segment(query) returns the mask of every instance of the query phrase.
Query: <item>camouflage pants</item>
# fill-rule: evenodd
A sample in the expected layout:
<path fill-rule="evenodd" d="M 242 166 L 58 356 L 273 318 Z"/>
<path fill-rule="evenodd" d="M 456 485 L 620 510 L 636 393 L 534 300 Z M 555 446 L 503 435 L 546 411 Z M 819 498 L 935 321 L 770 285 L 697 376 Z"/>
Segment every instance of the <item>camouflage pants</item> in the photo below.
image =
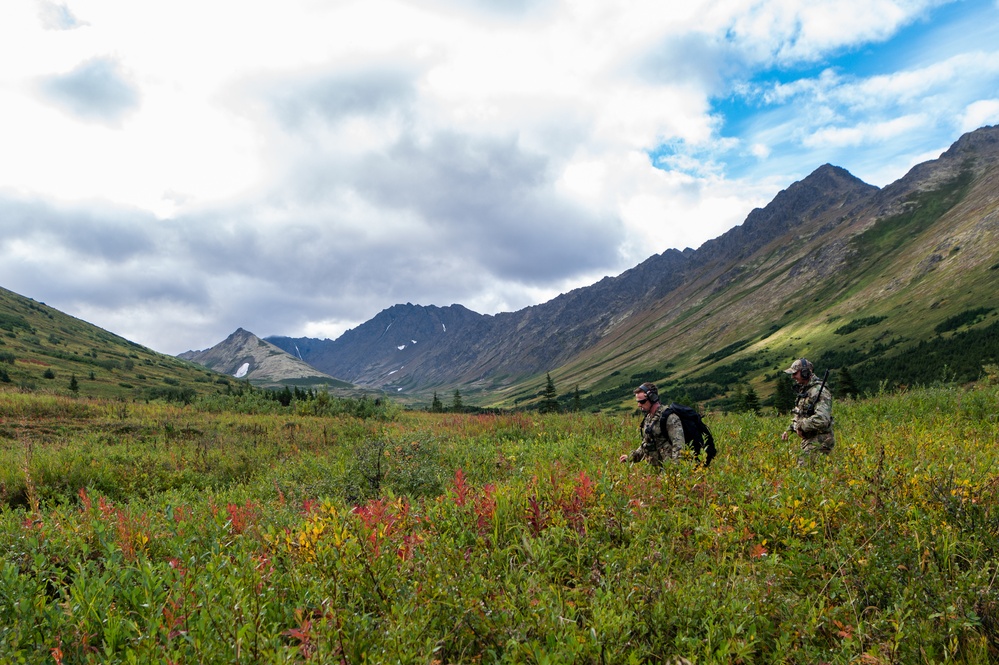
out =
<path fill-rule="evenodd" d="M 798 461 L 801 465 L 807 460 L 814 459 L 820 455 L 828 455 L 833 449 L 835 443 L 835 439 L 831 430 L 802 440 Z"/>

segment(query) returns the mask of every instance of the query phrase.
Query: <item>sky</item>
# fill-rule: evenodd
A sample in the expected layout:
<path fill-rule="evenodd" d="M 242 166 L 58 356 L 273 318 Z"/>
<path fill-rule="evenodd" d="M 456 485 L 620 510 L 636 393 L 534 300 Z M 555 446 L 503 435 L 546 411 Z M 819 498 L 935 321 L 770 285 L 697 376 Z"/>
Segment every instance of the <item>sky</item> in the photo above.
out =
<path fill-rule="evenodd" d="M 881 188 L 903 176 L 914 165 L 937 157 L 965 132 L 999 123 L 999 0 L 512 0 L 175 0 L 155 4 L 123 0 L 0 0 L 0 285 L 167 355 L 208 348 L 241 327 L 256 334 L 333 339 L 395 304 L 462 305 L 484 314 L 515 311 L 622 272 L 669 248 L 695 248 L 743 222 L 749 213 L 826 162 Z"/>

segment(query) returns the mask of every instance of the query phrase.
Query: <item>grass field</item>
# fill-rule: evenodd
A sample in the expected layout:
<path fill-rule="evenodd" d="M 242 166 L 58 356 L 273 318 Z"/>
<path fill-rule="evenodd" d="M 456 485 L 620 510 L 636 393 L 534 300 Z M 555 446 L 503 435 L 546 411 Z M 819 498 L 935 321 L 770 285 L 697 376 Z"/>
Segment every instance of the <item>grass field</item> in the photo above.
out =
<path fill-rule="evenodd" d="M 0 663 L 990 663 L 999 658 L 999 448 L 997 444 L 999 387 L 984 384 L 967 388 L 934 388 L 835 403 L 837 446 L 830 458 L 798 467 L 794 448 L 778 438 L 787 418 L 746 414 L 709 414 L 720 455 L 708 470 L 684 461 L 657 475 L 647 466 L 619 464 L 616 457 L 637 445 L 637 419 L 630 416 L 428 414 L 382 406 L 359 417 L 315 414 L 303 405 L 248 414 L 197 401 L 187 407 L 0 392 Z"/>

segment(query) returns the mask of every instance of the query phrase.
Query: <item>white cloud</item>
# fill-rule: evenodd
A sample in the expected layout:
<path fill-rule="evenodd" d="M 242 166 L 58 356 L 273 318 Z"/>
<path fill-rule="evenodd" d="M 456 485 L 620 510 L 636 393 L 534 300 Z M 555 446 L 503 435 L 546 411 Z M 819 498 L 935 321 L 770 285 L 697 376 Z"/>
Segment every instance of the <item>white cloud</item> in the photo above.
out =
<path fill-rule="evenodd" d="M 830 147 L 851 147 L 891 139 L 906 133 L 920 130 L 928 124 L 928 118 L 920 115 L 911 115 L 891 119 L 885 122 L 875 123 L 862 123 L 847 127 L 831 127 L 819 129 L 804 139 L 803 144 L 810 148 Z"/>
<path fill-rule="evenodd" d="M 999 98 L 976 101 L 968 105 L 964 113 L 960 119 L 960 127 L 962 132 L 967 132 L 983 126 L 999 124 Z"/>
<path fill-rule="evenodd" d="M 731 38 L 751 57 L 760 61 L 775 60 L 780 63 L 818 60 L 835 50 L 860 44 L 885 40 L 902 26 L 924 17 L 927 10 L 946 3 L 950 0 L 814 0 L 807 2 L 796 2 L 792 0 L 733 0 L 717 4 L 713 14 L 723 21 L 729 21 Z"/>
<path fill-rule="evenodd" d="M 41 0 L 38 4 L 38 15 L 44 28 L 50 30 L 68 30 L 77 28 L 82 25 L 66 5 L 45 0 Z"/>

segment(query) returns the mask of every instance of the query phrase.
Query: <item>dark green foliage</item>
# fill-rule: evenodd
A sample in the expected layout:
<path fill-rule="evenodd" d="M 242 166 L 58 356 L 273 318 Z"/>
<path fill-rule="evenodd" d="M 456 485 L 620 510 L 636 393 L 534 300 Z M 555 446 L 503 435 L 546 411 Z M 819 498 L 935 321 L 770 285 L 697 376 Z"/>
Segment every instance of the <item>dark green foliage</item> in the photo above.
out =
<path fill-rule="evenodd" d="M 724 392 L 723 386 L 713 383 L 700 383 L 680 382 L 675 384 L 670 384 L 660 388 L 660 394 L 665 401 L 667 394 L 670 401 L 690 405 L 709 400 Z"/>
<path fill-rule="evenodd" d="M 711 403 L 716 407 L 740 410 L 745 406 L 742 402 L 743 391 L 733 398 L 717 398 L 732 386 L 743 384 L 751 372 L 766 366 L 769 361 L 765 354 L 756 354 L 699 374 L 696 378 L 674 383 L 667 383 L 660 386 L 660 395 L 669 395 L 670 400 L 684 404 L 694 404 L 715 400 Z"/>
<path fill-rule="evenodd" d="M 365 441 L 354 446 L 344 480 L 343 497 L 346 502 L 354 504 L 376 497 L 382 492 L 382 485 L 387 469 L 385 454 L 386 443 L 382 441 Z"/>
<path fill-rule="evenodd" d="M 16 359 L 13 353 L 8 352 L 0 353 L 0 363 L 5 363 L 13 365 L 15 363 Z"/>
<path fill-rule="evenodd" d="M 143 391 L 143 397 L 147 400 L 161 400 L 183 404 L 191 404 L 197 396 L 197 392 L 192 388 L 181 388 L 177 387 L 169 388 L 152 387 Z M 129 384 L 121 383 L 122 387 L 133 387 Z"/>
<path fill-rule="evenodd" d="M 983 365 L 996 362 L 999 357 L 999 321 L 985 327 L 959 332 L 947 337 L 939 337 L 919 343 L 909 348 L 851 366 L 851 371 L 858 390 L 862 393 L 871 394 L 877 392 L 882 383 L 891 389 L 901 385 L 913 386 L 918 385 L 928 386 L 943 383 L 976 381 L 981 375 Z"/>
<path fill-rule="evenodd" d="M 844 366 L 838 372 L 838 388 L 835 394 L 840 397 L 857 397 L 859 393 L 848 367 Z"/>
<path fill-rule="evenodd" d="M 354 445 L 345 467 L 343 478 L 333 480 L 339 484 L 339 493 L 348 504 L 356 504 L 377 498 L 385 493 L 412 498 L 439 496 L 443 491 L 443 481 L 446 477 L 437 440 L 423 437 L 407 437 L 402 443 L 385 440 L 367 440 Z"/>
<path fill-rule="evenodd" d="M 994 309 L 990 307 L 978 307 L 980 308 L 969 309 L 948 318 L 935 326 L 934 331 L 939 334 L 955 330 L 963 326 L 971 326 L 983 320 Z"/>
<path fill-rule="evenodd" d="M 623 383 L 608 389 L 594 393 L 583 391 L 581 394 L 580 404 L 582 409 L 597 409 L 618 403 L 630 396 L 631 392 L 634 388 L 631 383 Z"/>
<path fill-rule="evenodd" d="M 773 381 L 773 392 L 771 397 L 767 403 L 775 409 L 778 413 L 783 414 L 789 413 L 794 406 L 795 402 L 795 389 L 793 380 L 789 379 L 785 374 L 779 373 Z"/>
<path fill-rule="evenodd" d="M 53 369 L 47 368 L 43 373 L 43 378 L 50 379 L 54 379 L 55 377 L 55 373 L 51 370 Z"/>
<path fill-rule="evenodd" d="M 460 413 L 464 411 L 464 406 L 462 401 L 462 397 L 459 390 L 455 389 L 450 410 L 455 413 Z"/>
<path fill-rule="evenodd" d="M 0 329 L 6 330 L 12 332 L 16 329 L 22 329 L 31 332 L 33 332 L 31 325 L 22 317 L 15 315 L 0 313 Z"/>
<path fill-rule="evenodd" d="M 761 335 L 760 340 L 764 340 L 771 336 L 774 333 L 781 329 L 781 325 L 777 324 L 773 324 Z"/>
<path fill-rule="evenodd" d="M 539 412 L 544 413 L 555 413 L 559 412 L 559 408 L 557 391 L 549 372 L 546 376 L 546 386 L 542 394 L 542 399 L 538 408 Z"/>
<path fill-rule="evenodd" d="M 434 391 L 430 411 L 437 413 L 443 412 L 444 409 L 441 400 L 440 400 L 436 391 Z"/>
<path fill-rule="evenodd" d="M 741 340 L 728 345 L 719 350 L 704 356 L 698 363 L 705 363 L 719 360 L 734 354 L 752 343 L 754 340 Z"/>
<path fill-rule="evenodd" d="M 839 335 L 846 335 L 865 327 L 873 326 L 887 319 L 887 316 L 870 316 L 852 320 L 848 323 L 835 329 L 832 333 Z"/>
<path fill-rule="evenodd" d="M 71 380 L 69 384 L 69 390 L 75 393 L 79 391 L 79 384 L 77 379 L 75 375 L 72 375 Z"/>
<path fill-rule="evenodd" d="M 826 351 L 815 358 L 815 364 L 817 368 L 830 368 L 834 369 L 856 364 L 869 359 L 874 359 L 886 356 L 888 351 L 906 341 L 904 337 L 894 337 L 885 342 L 877 341 L 869 347 L 855 350 L 845 349 Z"/>
<path fill-rule="evenodd" d="M 721 385 L 732 385 L 743 381 L 750 372 L 764 367 L 768 364 L 769 360 L 764 354 L 754 354 L 754 355 L 711 369 L 708 375 L 712 382 Z"/>
<path fill-rule="evenodd" d="M 674 366 L 673 363 L 668 362 L 661 368 L 655 367 L 632 373 L 630 378 L 634 382 L 636 387 L 642 383 L 648 381 L 658 382 L 668 377 L 674 373 L 671 368 Z"/>
<path fill-rule="evenodd" d="M 760 403 L 758 395 L 752 385 L 747 385 L 743 398 L 742 410 L 748 412 L 759 414 L 760 410 Z"/>

